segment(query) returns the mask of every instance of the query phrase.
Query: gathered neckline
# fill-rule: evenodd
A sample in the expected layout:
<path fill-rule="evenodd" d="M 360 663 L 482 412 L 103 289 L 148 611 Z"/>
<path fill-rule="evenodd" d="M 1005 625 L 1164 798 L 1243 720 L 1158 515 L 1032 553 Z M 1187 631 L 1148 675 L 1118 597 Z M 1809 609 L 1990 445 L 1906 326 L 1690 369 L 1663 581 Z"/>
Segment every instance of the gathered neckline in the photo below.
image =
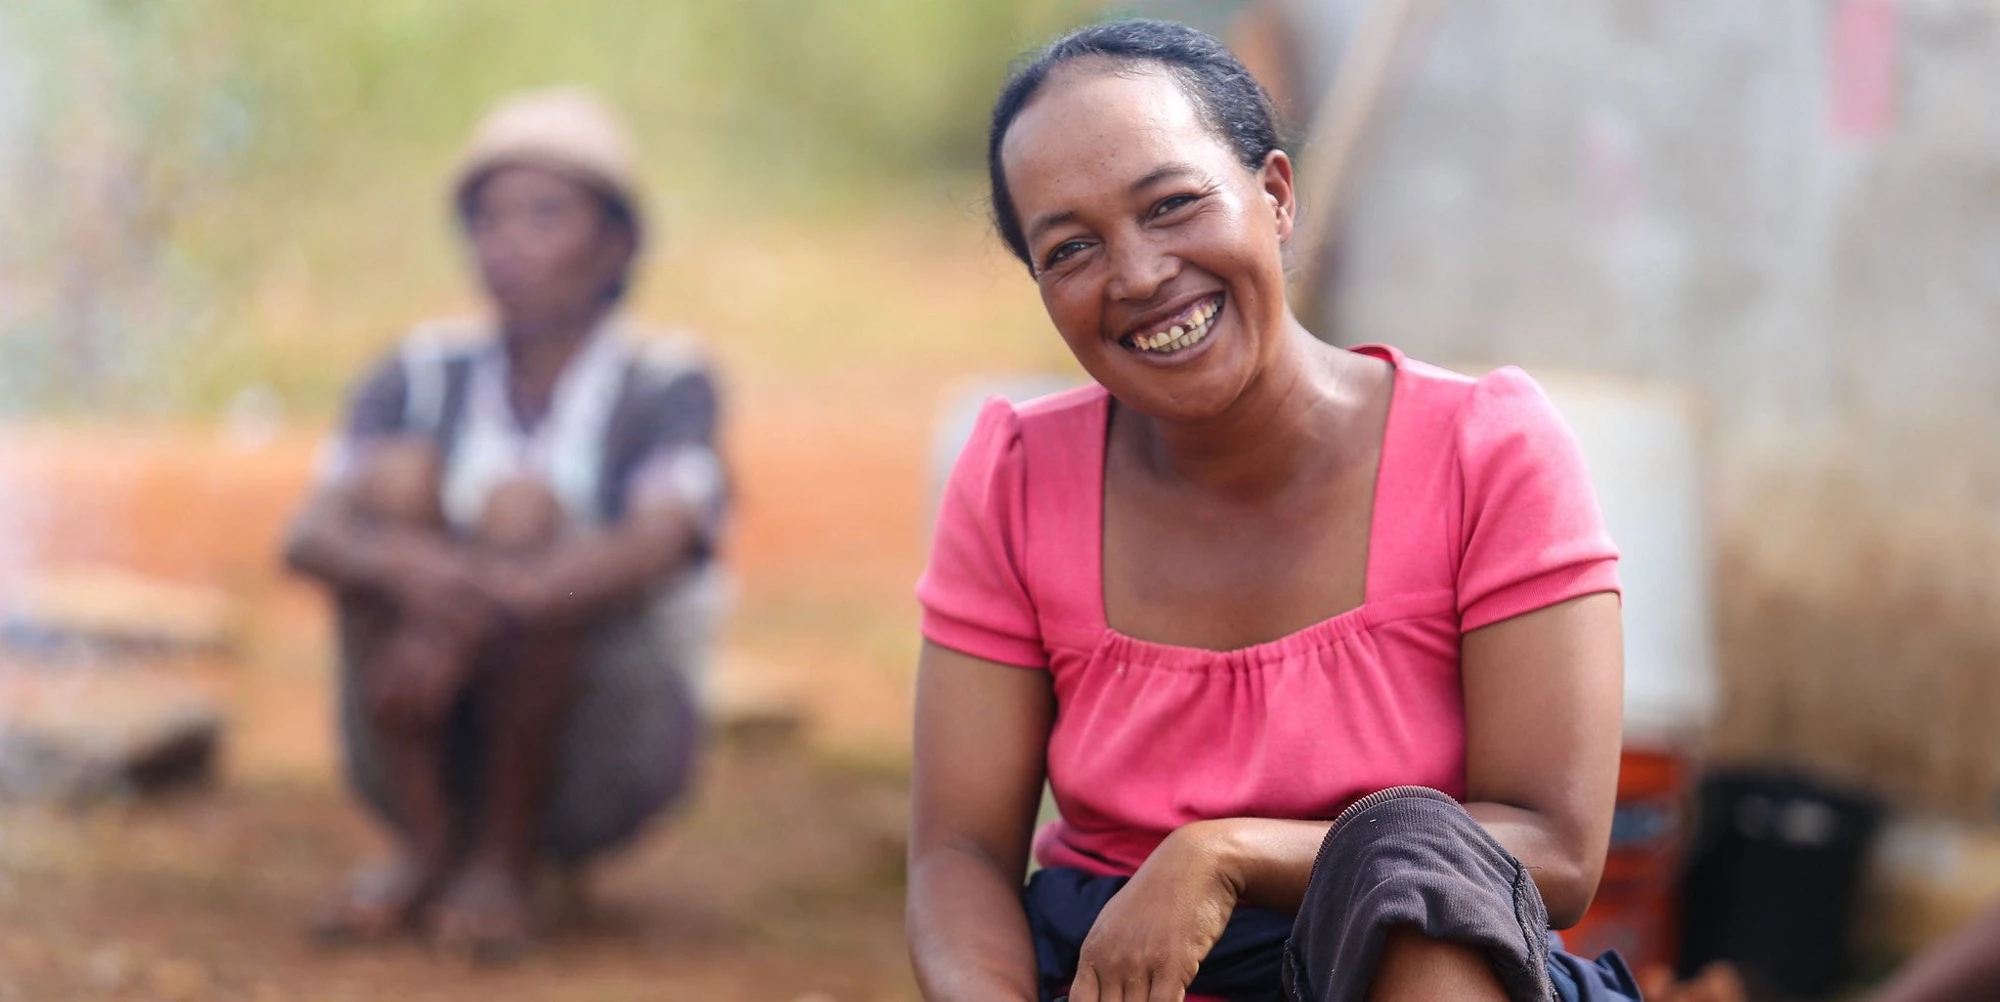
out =
<path fill-rule="evenodd" d="M 1347 350 L 1383 359 L 1392 365 L 1392 386 L 1371 496 L 1361 603 L 1278 637 L 1237 648 L 1217 649 L 1149 640 L 1124 633 L 1109 623 L 1105 585 L 1104 548 L 1109 424 L 1114 398 L 1106 391 L 1095 409 L 1091 484 L 1094 492 L 1087 509 L 1096 515 L 1094 530 L 1085 534 L 1089 548 L 1086 558 L 1093 571 L 1091 610 L 1103 637 L 1100 650 L 1114 649 L 1142 661 L 1168 667 L 1225 658 L 1229 663 L 1247 666 L 1266 662 L 1307 649 L 1316 649 L 1350 636 L 1381 620 L 1404 618 L 1391 612 L 1377 590 L 1376 562 L 1384 534 L 1381 501 L 1399 425 L 1398 417 L 1407 389 L 1405 356 L 1391 345 L 1365 344 Z M 1432 592 L 1396 598 L 1433 599 Z"/>

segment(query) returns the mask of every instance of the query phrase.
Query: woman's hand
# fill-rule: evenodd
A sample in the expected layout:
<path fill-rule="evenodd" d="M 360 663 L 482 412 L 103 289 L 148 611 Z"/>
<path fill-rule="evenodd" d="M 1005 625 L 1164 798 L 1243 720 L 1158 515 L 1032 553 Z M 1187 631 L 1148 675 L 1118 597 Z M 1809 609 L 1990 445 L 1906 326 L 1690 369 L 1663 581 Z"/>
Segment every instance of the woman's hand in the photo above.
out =
<path fill-rule="evenodd" d="M 552 576 L 539 559 L 506 555 L 492 555 L 481 561 L 478 588 L 483 598 L 508 619 L 521 626 L 534 627 L 543 625 L 552 618 L 557 599 L 548 585 Z"/>
<path fill-rule="evenodd" d="M 1179 1002 L 1202 962 L 1220 937 L 1241 895 L 1239 879 L 1229 869 L 1219 843 L 1222 822 L 1201 822 L 1181 828 L 1163 842 L 1102 911 L 1083 945 L 1077 973 L 1069 997 L 1072 1002 Z"/>
<path fill-rule="evenodd" d="M 458 547 L 413 533 L 393 550 L 386 574 L 386 588 L 407 612 L 451 634 L 461 644 L 483 643 L 494 631 L 497 610 L 481 588 L 479 569 L 469 555 Z"/>

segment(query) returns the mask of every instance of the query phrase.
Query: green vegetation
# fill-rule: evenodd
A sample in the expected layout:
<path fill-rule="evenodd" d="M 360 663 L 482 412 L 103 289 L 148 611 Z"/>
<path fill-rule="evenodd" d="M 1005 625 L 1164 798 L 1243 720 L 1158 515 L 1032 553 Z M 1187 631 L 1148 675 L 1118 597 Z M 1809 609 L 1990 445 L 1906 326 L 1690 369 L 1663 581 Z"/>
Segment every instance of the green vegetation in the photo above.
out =
<path fill-rule="evenodd" d="M 455 305 L 461 283 L 439 187 L 472 121 L 499 94 L 555 82 L 582 82 L 622 107 L 638 132 L 675 244 L 690 230 L 732 245 L 773 228 L 825 230 L 830 239 L 889 215 L 943 218 L 958 226 L 976 214 L 985 111 L 1009 58 L 1103 6 L 1080 0 L 567 0 L 16 0 L 0 6 L 0 229 L 0 406 L 9 411 L 211 412 L 247 383 L 266 382 L 307 411 L 324 411 L 355 365 L 408 320 Z"/>

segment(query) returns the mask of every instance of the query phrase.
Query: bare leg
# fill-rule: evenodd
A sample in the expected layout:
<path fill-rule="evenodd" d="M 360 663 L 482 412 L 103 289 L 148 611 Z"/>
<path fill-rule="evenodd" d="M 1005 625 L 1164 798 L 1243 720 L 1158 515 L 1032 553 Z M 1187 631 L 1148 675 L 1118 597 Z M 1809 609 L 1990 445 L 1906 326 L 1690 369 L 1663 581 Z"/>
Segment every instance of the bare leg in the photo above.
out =
<path fill-rule="evenodd" d="M 1467 1002 L 1506 1002 L 1507 994 L 1484 953 L 1475 947 L 1428 938 L 1409 926 L 1395 928 L 1389 935 L 1368 999 L 1372 1002 L 1429 1002 L 1443 998 Z"/>
<path fill-rule="evenodd" d="M 358 869 L 347 892 L 321 916 L 316 929 L 328 938 L 379 938 L 406 927 L 440 886 L 453 854 L 452 816 L 444 784 L 444 727 L 452 704 L 447 692 L 429 701 L 390 697 L 393 682 L 415 672 L 463 675 L 473 653 L 447 630 L 414 620 L 384 594 L 349 591 L 338 596 L 349 671 L 355 672 L 369 741 L 380 761 L 395 822 L 391 830 L 395 845 L 388 858 Z M 364 514 L 383 523 L 445 531 L 437 500 L 438 465 L 434 449 L 415 443 L 378 446 L 359 477 L 356 502 Z"/>
<path fill-rule="evenodd" d="M 582 640 L 574 631 L 511 628 L 482 666 L 480 685 L 483 797 L 467 860 L 442 901 L 437 919 L 440 945 L 487 958 L 509 956 L 525 944 L 531 926 L 530 893 L 539 860 L 544 810 L 549 798 L 554 752 L 573 700 Z M 482 526 L 481 543 L 501 557 L 529 554 L 554 542 L 563 517 L 556 499 L 540 484 L 520 480 L 495 490 Z"/>

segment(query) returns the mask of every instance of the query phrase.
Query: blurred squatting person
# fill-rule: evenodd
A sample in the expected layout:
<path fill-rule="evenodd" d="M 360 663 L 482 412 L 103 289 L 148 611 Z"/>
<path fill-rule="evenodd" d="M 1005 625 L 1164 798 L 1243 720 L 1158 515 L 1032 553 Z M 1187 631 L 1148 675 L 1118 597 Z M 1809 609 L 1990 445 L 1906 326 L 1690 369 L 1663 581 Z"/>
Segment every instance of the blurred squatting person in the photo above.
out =
<path fill-rule="evenodd" d="M 541 861 L 575 864 L 626 839 L 685 791 L 701 720 L 691 683 L 703 661 L 714 613 L 713 560 L 727 493 L 715 446 L 717 392 L 703 361 L 681 340 L 640 336 L 617 311 L 644 237 L 631 142 L 616 119 L 584 92 L 559 90 L 521 96 L 494 109 L 480 126 L 455 179 L 455 211 L 493 309 L 490 319 L 418 326 L 354 391 L 344 432 L 329 451 L 322 483 L 297 523 L 286 554 L 291 566 L 328 583 L 337 600 L 342 671 L 341 728 L 351 784 L 396 836 L 394 854 L 362 870 L 317 925 L 326 937 L 365 939 L 421 928 L 441 946 L 489 957 L 521 948 L 532 931 L 528 889 Z"/>

